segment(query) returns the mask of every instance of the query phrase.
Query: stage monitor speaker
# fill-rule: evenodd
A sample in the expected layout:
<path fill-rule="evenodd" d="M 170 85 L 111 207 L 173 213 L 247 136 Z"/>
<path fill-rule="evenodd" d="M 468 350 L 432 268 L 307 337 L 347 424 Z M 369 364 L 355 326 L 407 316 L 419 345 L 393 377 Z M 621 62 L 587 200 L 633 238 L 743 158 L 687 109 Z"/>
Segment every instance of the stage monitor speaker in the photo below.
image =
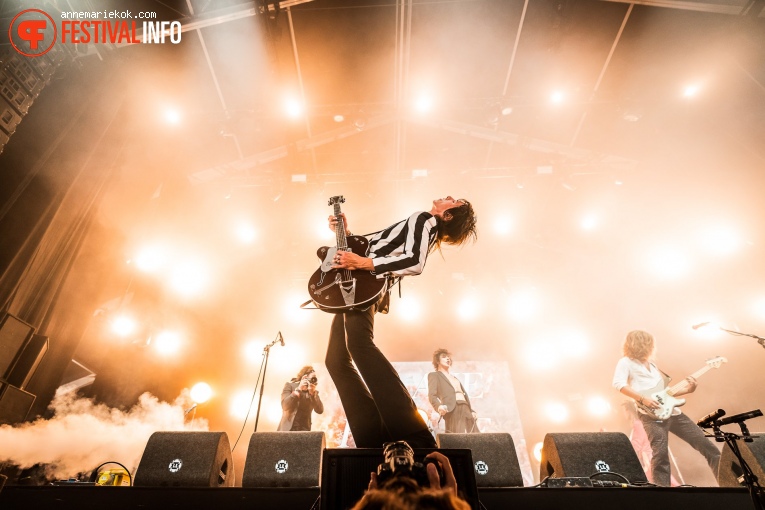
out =
<path fill-rule="evenodd" d="M 540 467 L 540 481 L 546 477 L 589 477 L 593 474 L 607 472 L 617 473 L 632 482 L 647 482 L 647 478 L 629 439 L 625 434 L 618 432 L 592 432 L 590 433 L 549 433 L 544 437 Z M 625 481 L 617 476 L 604 474 L 598 476 L 596 480 Z"/>
<path fill-rule="evenodd" d="M 0 386 L 0 424 L 14 425 L 25 421 L 37 396 L 7 384 Z"/>
<path fill-rule="evenodd" d="M 230 444 L 226 432 L 182 432 L 154 432 L 149 439 L 138 466 L 134 482 L 134 486 L 187 487 L 230 487 L 234 485 L 235 476 Z"/>
<path fill-rule="evenodd" d="M 19 356 L 22 349 L 33 332 L 33 328 L 29 325 L 14 316 L 10 314 L 5 314 L 0 320 L 0 378 L 6 378 L 8 374 L 15 364 Z"/>
<path fill-rule="evenodd" d="M 323 451 L 325 447 L 325 437 L 324 432 L 295 431 L 297 432 L 255 432 L 250 438 L 242 480 L 242 487 L 318 487 L 321 479 L 320 474 Z"/>
<path fill-rule="evenodd" d="M 765 481 L 765 432 L 760 432 L 751 434 L 758 437 L 754 438 L 752 442 L 737 441 L 738 447 L 743 458 L 760 482 Z M 743 485 L 737 480 L 743 473 L 740 463 L 728 445 L 724 444 L 718 470 L 717 480 L 720 487 L 739 487 Z"/>
<path fill-rule="evenodd" d="M 362 497 L 370 482 L 370 473 L 377 471 L 378 465 L 383 462 L 383 449 L 341 448 L 329 448 L 324 450 L 322 462 L 321 491 L 320 506 L 321 510 L 342 510 L 350 508 Z M 448 458 L 454 472 L 460 496 L 467 501 L 473 510 L 479 510 L 480 506 L 471 453 L 469 449 L 414 449 L 414 461 L 422 461 L 427 454 L 437 450 Z"/>
<path fill-rule="evenodd" d="M 523 487 L 523 480 L 521 470 L 512 436 L 508 433 L 440 433 L 435 437 L 439 448 L 457 448 L 470 449 L 472 453 L 473 464 L 476 475 L 476 483 L 478 487 Z"/>
<path fill-rule="evenodd" d="M 24 390 L 43 358 L 47 352 L 49 345 L 48 337 L 40 335 L 33 335 L 27 343 L 10 373 L 7 378 L 9 383 Z"/>

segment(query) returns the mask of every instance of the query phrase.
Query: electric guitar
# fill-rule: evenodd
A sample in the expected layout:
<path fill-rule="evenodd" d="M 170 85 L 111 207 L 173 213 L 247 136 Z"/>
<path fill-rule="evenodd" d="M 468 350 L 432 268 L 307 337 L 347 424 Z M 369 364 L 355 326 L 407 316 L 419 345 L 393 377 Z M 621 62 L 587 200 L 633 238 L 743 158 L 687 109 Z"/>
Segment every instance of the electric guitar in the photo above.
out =
<path fill-rule="evenodd" d="M 366 256 L 369 249 L 369 242 L 364 236 L 345 236 L 346 229 L 341 213 L 340 204 L 346 202 L 342 196 L 334 196 L 329 199 L 328 205 L 334 206 L 334 215 L 338 220 L 336 230 L 336 247 L 322 247 L 317 252 L 317 256 L 322 261 L 321 265 L 309 279 L 308 288 L 310 298 L 318 309 L 330 313 L 342 313 L 355 310 L 362 310 L 374 304 L 387 289 L 387 278 L 378 279 L 373 271 L 363 270 L 333 269 L 333 260 L 336 253 L 341 250 L 348 251 L 361 256 Z"/>
<path fill-rule="evenodd" d="M 685 404 L 686 400 L 682 398 L 675 398 L 674 394 L 684 389 L 688 384 L 686 380 L 667 388 L 664 380 L 651 389 L 638 392 L 644 397 L 652 399 L 659 403 L 660 407 L 656 409 L 652 409 L 638 402 L 637 405 L 650 416 L 657 420 L 666 420 L 671 416 L 675 407 L 679 407 Z M 718 369 L 722 364 L 727 362 L 727 359 L 723 357 L 716 357 L 706 361 L 704 367 L 689 376 L 696 379 L 711 369 Z"/>

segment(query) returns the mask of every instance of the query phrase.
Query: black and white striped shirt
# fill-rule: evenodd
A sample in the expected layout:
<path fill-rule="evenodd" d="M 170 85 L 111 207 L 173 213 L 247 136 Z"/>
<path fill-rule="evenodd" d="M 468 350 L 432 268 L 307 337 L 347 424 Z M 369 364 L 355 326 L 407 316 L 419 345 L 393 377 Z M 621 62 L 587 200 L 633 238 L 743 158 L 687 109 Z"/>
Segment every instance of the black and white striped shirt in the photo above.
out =
<path fill-rule="evenodd" d="M 436 218 L 428 212 L 416 212 L 408 218 L 385 229 L 371 238 L 369 251 L 367 256 L 372 259 L 377 277 L 382 278 L 388 275 L 403 276 L 420 274 L 424 268 L 430 245 L 434 242 L 437 233 L 436 226 Z"/>

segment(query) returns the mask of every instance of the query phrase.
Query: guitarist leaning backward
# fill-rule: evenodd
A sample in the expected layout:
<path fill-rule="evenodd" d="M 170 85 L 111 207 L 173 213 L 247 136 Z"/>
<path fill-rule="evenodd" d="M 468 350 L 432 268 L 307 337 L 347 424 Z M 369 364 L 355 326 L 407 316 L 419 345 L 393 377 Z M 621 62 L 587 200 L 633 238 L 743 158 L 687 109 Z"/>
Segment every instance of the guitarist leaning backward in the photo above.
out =
<path fill-rule="evenodd" d="M 383 292 L 379 301 L 363 311 L 350 311 L 335 315 L 332 323 L 326 359 L 326 366 L 336 386 L 357 447 L 364 448 L 379 448 L 389 441 L 407 441 L 412 448 L 436 448 L 435 441 L 417 410 L 412 398 L 393 367 L 374 343 L 374 316 L 377 311 L 387 312 L 388 292 Z M 471 203 L 449 197 L 434 200 L 430 212 L 417 212 L 371 237 L 367 256 L 360 256 L 349 251 L 337 251 L 332 269 L 373 270 L 378 278 L 398 277 L 421 274 L 428 255 L 443 243 L 458 245 L 477 236 L 475 215 Z M 333 232 L 338 223 L 336 216 L 329 216 L 329 225 Z M 347 236 L 351 236 L 345 216 L 341 215 Z"/>
<path fill-rule="evenodd" d="M 657 410 L 661 403 L 643 395 L 646 391 L 662 383 L 666 384 L 669 379 L 652 361 L 655 347 L 653 336 L 645 331 L 636 330 L 628 333 L 623 346 L 623 356 L 617 363 L 612 385 L 623 394 L 635 400 L 638 405 L 638 414 L 647 434 L 652 450 L 651 468 L 654 483 L 661 486 L 670 486 L 670 466 L 668 448 L 668 433 L 671 432 L 685 441 L 705 457 L 712 471 L 716 474 L 721 454 L 695 423 L 676 407 L 666 420 L 657 420 L 640 407 Z M 687 389 L 675 392 L 675 396 L 695 391 L 697 384 L 695 378 L 689 377 L 687 381 Z"/>

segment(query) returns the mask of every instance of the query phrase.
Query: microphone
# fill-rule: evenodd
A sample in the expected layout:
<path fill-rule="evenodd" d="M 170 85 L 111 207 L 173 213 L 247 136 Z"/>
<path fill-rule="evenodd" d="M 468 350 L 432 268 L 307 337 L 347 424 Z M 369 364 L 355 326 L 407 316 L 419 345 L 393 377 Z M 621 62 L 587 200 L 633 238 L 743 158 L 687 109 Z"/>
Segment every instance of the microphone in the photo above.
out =
<path fill-rule="evenodd" d="M 284 346 L 285 344 L 284 338 L 283 337 L 280 331 L 278 332 L 278 336 L 281 346 Z"/>
<path fill-rule="evenodd" d="M 725 410 L 719 409 L 714 412 L 709 414 L 701 419 L 697 421 L 697 425 L 702 428 L 707 428 L 711 426 L 720 418 L 726 414 Z M 719 425 L 719 423 L 716 424 Z"/>
<path fill-rule="evenodd" d="M 696 330 L 709 324 L 711 323 L 709 322 L 703 322 L 692 326 L 692 329 Z"/>
<path fill-rule="evenodd" d="M 726 425 L 732 423 L 741 423 L 746 420 L 758 417 L 764 415 L 759 409 L 751 411 L 731 416 L 730 416 L 719 421 L 718 424 L 720 426 Z"/>

